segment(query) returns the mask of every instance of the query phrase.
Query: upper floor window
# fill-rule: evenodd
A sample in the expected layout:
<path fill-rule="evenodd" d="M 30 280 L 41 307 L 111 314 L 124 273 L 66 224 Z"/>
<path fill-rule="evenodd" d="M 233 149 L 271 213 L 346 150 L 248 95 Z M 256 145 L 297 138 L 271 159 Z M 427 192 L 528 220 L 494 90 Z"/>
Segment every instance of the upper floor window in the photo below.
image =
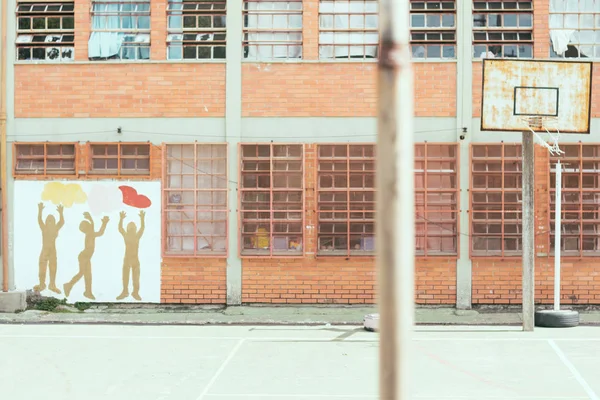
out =
<path fill-rule="evenodd" d="M 91 143 L 89 146 L 89 172 L 94 174 L 127 176 L 130 175 L 150 175 L 150 143 Z"/>
<path fill-rule="evenodd" d="M 168 59 L 176 60 L 215 59 L 225 59 L 226 55 L 226 1 L 188 0 L 170 0 L 168 4 L 168 34 L 167 38 L 168 50 Z"/>
<path fill-rule="evenodd" d="M 150 0 L 93 0 L 91 13 L 92 29 L 88 44 L 88 55 L 90 59 L 95 60 L 117 59 L 130 60 L 148 60 L 150 56 Z"/>
<path fill-rule="evenodd" d="M 17 5 L 17 36 L 16 43 L 18 60 L 51 61 L 71 61 L 74 57 L 74 1 L 33 2 L 19 1 Z"/>
<path fill-rule="evenodd" d="M 77 158 L 76 151 L 76 145 L 73 143 L 18 143 L 14 145 L 14 172 L 15 176 L 26 175 L 76 175 L 76 162 Z"/>
<path fill-rule="evenodd" d="M 244 29 L 243 58 L 254 60 L 277 59 L 302 59 L 302 0 L 278 0 L 274 1 L 248 0 L 244 2 Z"/>
<path fill-rule="evenodd" d="M 413 59 L 452 59 L 456 58 L 456 1 L 434 0 L 410 0 L 410 39 Z"/>
<path fill-rule="evenodd" d="M 600 9 L 597 2 L 590 0 L 551 0 L 549 8 L 550 14 L 549 18 L 550 32 L 550 36 L 552 44 L 550 53 L 552 57 L 577 58 L 595 58 L 600 57 Z"/>
<path fill-rule="evenodd" d="M 523 58 L 533 58 L 533 15 L 532 0 L 488 0 L 486 1 L 474 1 L 473 6 L 473 58 L 496 58 L 500 57 Z"/>
<path fill-rule="evenodd" d="M 319 4 L 319 55 L 321 59 L 377 58 L 378 54 L 379 39 L 378 26 L 378 0 L 321 0 Z"/>

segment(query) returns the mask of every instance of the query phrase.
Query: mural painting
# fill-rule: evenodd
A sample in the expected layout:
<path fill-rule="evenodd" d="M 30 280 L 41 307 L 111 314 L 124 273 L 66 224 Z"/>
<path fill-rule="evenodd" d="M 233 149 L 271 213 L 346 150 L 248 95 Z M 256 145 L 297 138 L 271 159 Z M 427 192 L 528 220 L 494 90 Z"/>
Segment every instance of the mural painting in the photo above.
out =
<path fill-rule="evenodd" d="M 16 181 L 15 185 L 14 242 L 15 285 L 21 290 L 33 289 L 45 296 L 67 298 L 69 302 L 160 302 L 160 247 L 161 233 L 160 182 L 127 182 L 105 181 L 89 182 L 57 181 L 53 182 L 31 181 Z"/>

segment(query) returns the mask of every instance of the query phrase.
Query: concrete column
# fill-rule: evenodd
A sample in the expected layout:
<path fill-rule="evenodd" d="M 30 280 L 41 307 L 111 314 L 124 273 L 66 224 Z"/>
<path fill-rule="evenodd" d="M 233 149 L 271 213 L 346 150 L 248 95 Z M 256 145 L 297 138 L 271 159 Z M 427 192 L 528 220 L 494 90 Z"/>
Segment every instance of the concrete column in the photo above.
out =
<path fill-rule="evenodd" d="M 457 2 L 457 85 L 457 140 L 459 144 L 459 183 L 460 187 L 458 203 L 459 207 L 459 233 L 459 244 L 457 264 L 457 294 L 456 305 L 457 309 L 470 309 L 472 301 L 472 263 L 470 259 L 470 248 L 471 244 L 470 231 L 469 211 L 470 155 L 470 146 L 473 129 L 471 128 L 472 120 L 472 2 Z"/>
<path fill-rule="evenodd" d="M 242 26 L 242 0 L 227 0 L 227 7 L 226 86 L 226 109 L 225 113 L 226 139 L 228 144 L 229 198 L 229 216 L 228 220 L 229 244 L 227 263 L 227 305 L 241 305 L 242 279 L 242 266 L 239 254 L 238 192 L 239 160 L 239 145 L 241 137 L 242 89 L 242 41 L 243 37 Z"/>

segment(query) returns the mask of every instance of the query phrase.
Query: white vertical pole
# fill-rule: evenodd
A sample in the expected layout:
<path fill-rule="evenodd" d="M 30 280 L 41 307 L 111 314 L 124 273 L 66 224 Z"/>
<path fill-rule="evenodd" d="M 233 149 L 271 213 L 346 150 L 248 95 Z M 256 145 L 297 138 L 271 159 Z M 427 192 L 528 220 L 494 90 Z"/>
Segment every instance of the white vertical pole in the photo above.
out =
<path fill-rule="evenodd" d="M 380 33 L 381 53 L 379 57 L 378 87 L 379 92 L 378 107 L 377 176 L 377 203 L 376 236 L 380 322 L 379 326 L 380 334 L 380 399 L 385 400 L 409 400 L 410 368 L 412 346 L 411 339 L 414 315 L 414 278 L 415 252 L 414 201 L 413 76 L 410 54 L 409 33 L 409 0 L 380 0 Z"/>
<path fill-rule="evenodd" d="M 555 169 L 556 185 L 555 196 L 555 249 L 554 272 L 554 311 L 560 311 L 560 292 L 561 270 L 560 272 L 561 264 L 561 202 L 562 198 L 561 193 L 561 187 L 562 173 L 560 160 L 558 160 Z"/>
<path fill-rule="evenodd" d="M 522 284 L 523 331 L 533 331 L 535 323 L 534 283 L 535 245 L 534 241 L 535 237 L 534 202 L 534 144 L 532 132 L 523 132 L 522 139 L 522 191 L 523 195 L 522 204 L 522 224 L 523 228 L 522 239 L 523 252 L 522 261 L 523 265 Z"/>

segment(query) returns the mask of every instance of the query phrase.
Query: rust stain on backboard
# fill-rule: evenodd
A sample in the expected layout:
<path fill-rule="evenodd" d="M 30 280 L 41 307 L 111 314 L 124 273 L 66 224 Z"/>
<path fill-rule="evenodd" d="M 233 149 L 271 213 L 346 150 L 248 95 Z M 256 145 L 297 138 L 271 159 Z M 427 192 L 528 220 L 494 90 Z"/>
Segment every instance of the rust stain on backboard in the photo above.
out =
<path fill-rule="evenodd" d="M 481 131 L 523 131 L 529 129 L 526 120 L 527 116 L 543 116 L 549 129 L 563 133 L 589 133 L 590 123 L 592 62 L 577 62 L 525 60 L 485 59 L 483 65 Z"/>

